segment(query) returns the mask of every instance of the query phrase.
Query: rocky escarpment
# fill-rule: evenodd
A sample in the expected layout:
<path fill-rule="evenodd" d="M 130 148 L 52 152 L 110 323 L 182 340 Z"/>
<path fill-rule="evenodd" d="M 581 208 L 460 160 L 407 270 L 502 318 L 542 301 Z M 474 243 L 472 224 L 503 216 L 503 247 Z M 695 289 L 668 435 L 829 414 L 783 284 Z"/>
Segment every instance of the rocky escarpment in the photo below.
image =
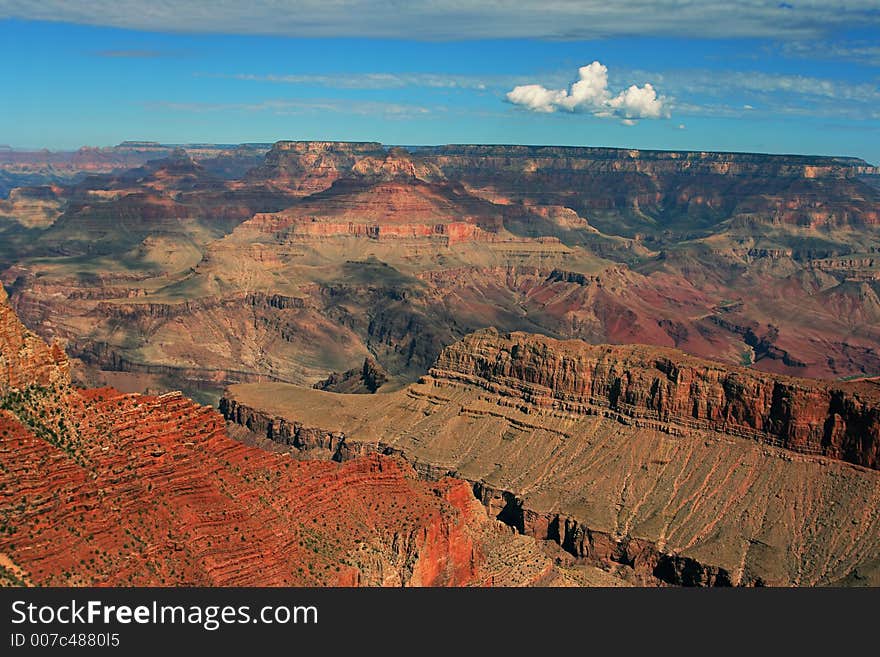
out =
<path fill-rule="evenodd" d="M 438 240 L 447 245 L 468 241 L 492 241 L 492 234 L 482 230 L 477 226 L 463 222 L 435 223 L 422 224 L 418 223 L 384 225 L 379 223 L 312 221 L 294 224 L 289 224 L 287 219 L 274 215 L 256 215 L 246 228 L 252 228 L 264 233 L 283 234 L 285 240 L 314 240 L 323 238 L 340 236 L 383 240 L 388 239 L 399 240 L 418 240 L 431 239 Z"/>
<path fill-rule="evenodd" d="M 611 234 L 655 232 L 657 224 L 677 230 L 698 231 L 732 217 L 742 221 L 812 227 L 866 227 L 880 224 L 878 191 L 861 181 L 860 175 L 877 169 L 856 158 L 796 156 L 731 153 L 652 151 L 625 149 L 503 145 L 454 145 L 419 151 L 419 155 L 436 166 L 449 179 L 459 180 L 490 198 L 564 205 L 591 217 L 591 224 Z"/>
<path fill-rule="evenodd" d="M 21 187 L 11 190 L 6 200 L 0 198 L 0 222 L 14 222 L 28 228 L 45 228 L 51 225 L 61 213 L 63 204 L 59 196 L 61 188 L 55 185 L 43 185 L 31 187 Z"/>
<path fill-rule="evenodd" d="M 341 464 L 315 461 L 307 462 L 238 442 L 227 435 L 222 417 L 213 409 L 193 403 L 178 392 L 158 396 L 123 394 L 111 388 L 80 390 L 70 387 L 66 359 L 57 347 L 48 347 L 20 324 L 0 291 L 0 525 L 0 585 L 366 585 L 413 586 L 563 583 L 569 582 L 534 540 L 516 535 L 487 516 L 464 482 L 448 479 L 429 484 L 417 480 L 411 468 L 400 460 L 376 454 Z M 514 564 L 498 557 L 514 555 Z"/>
<path fill-rule="evenodd" d="M 75 151 L 47 151 L 0 150 L 0 171 L 40 175 L 50 179 L 57 177 L 72 177 L 78 174 L 95 174 L 115 172 L 140 166 L 151 160 L 171 155 L 179 147 L 151 142 L 126 141 L 115 146 L 102 148 L 83 147 Z M 244 155 L 261 155 L 269 150 L 269 144 L 216 145 L 208 144 L 187 144 L 184 149 L 191 155 L 201 160 L 208 160 L 214 166 L 225 160 L 238 158 Z"/>
<path fill-rule="evenodd" d="M 323 236 L 346 235 L 379 239 L 384 237 L 407 238 L 446 237 L 450 244 L 467 239 L 479 239 L 482 233 L 496 233 L 502 225 L 501 209 L 485 201 L 472 196 L 459 186 L 446 183 L 429 183 L 413 177 L 405 180 L 367 181 L 360 179 L 337 180 L 328 190 L 316 194 L 278 213 L 257 214 L 237 231 L 274 236 L 277 240 L 314 238 Z"/>
<path fill-rule="evenodd" d="M 690 357 L 672 349 L 585 344 L 520 333 L 504 334 L 485 329 L 443 350 L 430 374 L 404 390 L 370 396 L 335 394 L 282 384 L 232 385 L 219 404 L 227 421 L 311 459 L 343 462 L 375 453 L 403 457 L 428 482 L 451 476 L 467 481 L 490 514 L 525 535 L 555 542 L 580 561 L 610 569 L 624 568 L 642 583 L 693 585 L 791 585 L 854 584 L 880 581 L 880 474 L 876 470 L 877 385 L 870 382 L 836 384 L 774 376 Z"/>
<path fill-rule="evenodd" d="M 389 373 L 374 359 L 368 356 L 361 367 L 352 369 L 343 373 L 333 372 L 325 379 L 314 384 L 313 388 L 334 392 L 360 394 L 372 394 L 388 381 Z"/>
<path fill-rule="evenodd" d="M 619 426 L 612 420 L 595 418 L 573 423 L 570 415 L 523 413 L 503 398 L 474 395 L 471 387 L 437 381 L 416 385 L 399 395 L 376 395 L 369 407 L 349 404 L 345 395 L 311 397 L 327 393 L 282 387 L 236 386 L 220 402 L 226 419 L 310 459 L 345 462 L 375 453 L 405 458 L 424 481 L 437 481 L 450 476 L 465 480 L 488 512 L 523 535 L 557 543 L 580 562 L 629 573 L 637 582 L 692 586 L 857 584 L 879 580 L 880 522 L 874 501 L 880 496 L 880 480 L 870 471 L 787 458 L 739 439 L 729 442 L 699 431 L 687 439 L 670 437 L 647 427 Z"/>
<path fill-rule="evenodd" d="M 278 142 L 267 156 L 265 164 L 251 172 L 250 180 L 270 183 L 293 194 L 304 195 L 325 191 L 340 183 L 386 182 L 461 183 L 473 194 L 500 203 L 525 203 L 531 207 L 554 206 L 594 216 L 599 228 L 613 234 L 654 231 L 658 226 L 698 232 L 731 218 L 738 224 L 760 223 L 810 227 L 866 227 L 880 225 L 877 190 L 863 181 L 864 175 L 877 169 L 857 158 L 732 153 L 653 151 L 608 148 L 457 145 L 433 148 L 386 150 L 378 143 L 318 142 Z M 573 228 L 583 228 L 581 219 Z"/>
<path fill-rule="evenodd" d="M 880 225 L 878 190 L 862 181 L 876 168 L 857 158 L 730 153 L 653 151 L 605 148 L 501 145 L 455 145 L 433 148 L 386 150 L 378 143 L 316 142 L 278 142 L 267 156 L 265 164 L 252 172 L 249 178 L 298 195 L 315 194 L 345 181 L 383 181 L 463 184 L 470 192 L 485 199 L 515 206 L 525 203 L 539 215 L 541 206 L 557 206 L 590 218 L 595 227 L 615 235 L 648 234 L 659 240 L 670 237 L 662 229 L 690 233 L 708 230 L 731 218 L 735 225 L 772 224 L 811 228 L 846 227 L 862 228 Z M 582 220 L 568 228 L 584 228 Z M 512 226 L 523 223 L 512 216 Z"/>
<path fill-rule="evenodd" d="M 522 333 L 500 334 L 490 329 L 471 335 L 443 350 L 430 374 L 436 378 L 458 380 L 537 405 L 577 413 L 612 411 L 624 421 L 645 421 L 677 431 L 695 428 L 754 439 L 803 453 L 828 456 L 880 470 L 880 386 L 870 383 L 831 384 L 812 380 L 781 377 L 693 358 L 675 350 L 634 346 L 588 345 L 580 341 L 560 341 Z"/>
<path fill-rule="evenodd" d="M 41 427 L 22 424 L 13 413 L 0 411 L 0 452 L 5 466 L 0 478 L 10 498 L 0 508 L 3 521 L 0 548 L 34 583 L 64 585 L 92 584 L 139 585 L 463 585 L 481 582 L 480 565 L 486 561 L 481 553 L 479 517 L 459 500 L 468 500 L 456 491 L 463 483 L 442 482 L 432 489 L 414 480 L 404 464 L 379 456 L 351 461 L 343 466 L 318 462 L 304 463 L 237 443 L 226 436 L 221 418 L 208 408 L 195 406 L 180 395 L 157 397 L 126 395 L 106 390 L 63 397 L 65 418 L 78 424 L 79 449 L 54 445 L 42 437 Z M 34 392 L 36 402 L 52 406 L 51 392 Z"/>
<path fill-rule="evenodd" d="M 281 141 L 276 143 L 266 156 L 263 164 L 249 172 L 248 178 L 253 181 L 268 181 L 273 185 L 299 195 L 308 195 L 328 188 L 337 179 L 349 172 L 360 159 L 368 157 L 385 158 L 385 151 L 382 144 L 374 142 L 307 142 Z"/>
<path fill-rule="evenodd" d="M 303 195 L 313 194 L 324 190 L 340 179 L 357 179 L 363 181 L 424 181 L 441 180 L 445 177 L 436 166 L 422 158 L 413 156 L 404 148 L 387 148 L 378 142 L 307 142 L 282 141 L 276 142 L 267 155 L 263 164 L 249 172 L 248 179 L 254 181 L 265 181 L 272 185 Z"/>
<path fill-rule="evenodd" d="M 67 356 L 57 344 L 48 345 L 24 327 L 9 304 L 6 290 L 0 284 L 0 395 L 8 390 L 34 384 L 46 386 L 66 384 L 70 382 L 70 374 Z"/>
<path fill-rule="evenodd" d="M 722 152 L 666 151 L 595 147 L 533 146 L 513 145 L 449 145 L 420 151 L 446 166 L 454 166 L 455 158 L 482 160 L 491 167 L 494 163 L 507 165 L 498 168 L 513 169 L 526 166 L 535 170 L 546 167 L 552 161 L 560 162 L 565 168 L 586 169 L 596 172 L 620 172 L 624 171 L 654 173 L 722 174 L 739 176 L 754 175 L 769 178 L 854 178 L 877 170 L 859 158 Z"/>

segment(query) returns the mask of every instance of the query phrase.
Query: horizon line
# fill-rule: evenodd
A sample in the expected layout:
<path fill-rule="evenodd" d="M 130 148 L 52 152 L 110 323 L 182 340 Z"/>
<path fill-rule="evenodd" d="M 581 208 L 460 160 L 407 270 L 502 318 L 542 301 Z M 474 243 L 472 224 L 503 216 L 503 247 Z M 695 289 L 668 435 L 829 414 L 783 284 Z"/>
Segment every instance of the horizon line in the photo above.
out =
<path fill-rule="evenodd" d="M 788 152 L 732 150 L 643 148 L 637 147 L 548 143 L 459 142 L 454 142 L 435 144 L 403 144 L 387 143 L 377 140 L 319 139 L 278 139 L 274 141 L 209 141 L 187 142 L 164 142 L 152 140 L 124 140 L 116 144 L 104 145 L 92 145 L 86 144 L 73 148 L 54 148 L 31 146 L 15 146 L 5 143 L 0 143 L 0 157 L 4 153 L 30 153 L 71 154 L 86 150 L 112 150 L 130 145 L 131 147 L 188 148 L 209 146 L 220 147 L 271 147 L 281 143 L 377 144 L 386 148 L 421 149 L 435 149 L 472 146 L 495 147 L 559 148 L 631 151 L 646 153 L 715 154 L 722 155 L 752 155 L 822 159 L 850 160 L 862 163 L 870 167 L 879 168 L 876 164 L 858 156 L 838 154 L 834 155 Z"/>

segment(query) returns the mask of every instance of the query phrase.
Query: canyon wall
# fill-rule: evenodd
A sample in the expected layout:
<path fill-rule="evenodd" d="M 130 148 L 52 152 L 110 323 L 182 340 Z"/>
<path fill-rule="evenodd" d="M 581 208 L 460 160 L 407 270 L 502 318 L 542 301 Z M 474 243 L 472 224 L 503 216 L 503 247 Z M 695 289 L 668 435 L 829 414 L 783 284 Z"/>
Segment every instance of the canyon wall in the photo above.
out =
<path fill-rule="evenodd" d="M 675 350 L 642 346 L 593 345 L 521 333 L 501 334 L 491 329 L 479 331 L 444 349 L 426 377 L 402 390 L 371 395 L 329 393 L 283 384 L 234 385 L 221 398 L 220 408 L 228 422 L 309 459 L 343 462 L 376 453 L 404 458 L 423 479 L 432 481 L 451 476 L 468 482 L 489 513 L 522 534 L 556 543 L 579 561 L 612 570 L 622 568 L 640 583 L 712 586 L 855 584 L 880 581 L 880 477 L 876 462 L 878 387 L 874 382 L 833 383 L 774 376 L 691 357 Z"/>
<path fill-rule="evenodd" d="M 530 200 L 546 204 L 561 204 L 590 215 L 592 223 L 606 232 L 654 231 L 651 222 L 642 221 L 645 215 L 659 219 L 660 224 L 691 233 L 733 216 L 737 221 L 810 227 L 863 227 L 880 225 L 880 194 L 859 178 L 878 169 L 856 158 L 730 153 L 650 151 L 606 148 L 455 145 L 421 150 L 417 154 L 433 164 L 449 178 L 459 180 L 489 198 L 518 202 Z M 623 212 L 628 216 L 622 224 L 601 215 Z"/>
<path fill-rule="evenodd" d="M 0 286 L 0 491 L 0 585 L 115 586 L 435 586 L 561 584 L 570 583 L 533 539 L 516 535 L 487 515 L 465 482 L 447 479 L 425 484 L 401 459 L 375 454 L 339 463 L 298 460 L 230 438 L 221 415 L 174 392 L 158 396 L 121 393 L 111 388 L 77 390 L 69 385 L 68 360 L 57 346 L 50 347 L 24 329 Z"/>
<path fill-rule="evenodd" d="M 268 154 L 264 165 L 251 171 L 251 180 L 266 181 L 297 194 L 314 194 L 350 180 L 370 181 L 401 180 L 429 182 L 454 181 L 482 198 L 505 204 L 560 205 L 595 216 L 598 226 L 608 232 L 655 232 L 646 215 L 678 230 L 700 230 L 734 216 L 739 223 L 753 222 L 814 228 L 878 226 L 880 217 L 877 207 L 880 192 L 863 181 L 878 169 L 857 158 L 735 153 L 657 151 L 607 148 L 504 145 L 462 145 L 386 150 L 378 143 L 321 142 L 278 142 Z M 622 223 L 602 214 L 626 214 Z"/>
<path fill-rule="evenodd" d="M 553 168 L 590 171 L 596 173 L 621 172 L 636 172 L 654 174 L 668 173 L 742 175 L 754 175 L 770 178 L 852 178 L 876 172 L 877 168 L 858 158 L 723 152 L 671 151 L 592 147 L 535 146 L 513 145 L 449 145 L 420 150 L 419 154 L 436 159 L 442 168 L 475 165 L 503 170 L 519 168 L 524 171 Z"/>
<path fill-rule="evenodd" d="M 63 350 L 56 344 L 49 345 L 24 327 L 9 304 L 5 288 L 0 284 L 0 393 L 31 384 L 44 385 L 64 385 L 70 382 L 69 362 Z"/>
<path fill-rule="evenodd" d="M 534 404 L 576 413 L 610 411 L 628 419 L 653 421 L 674 430 L 701 429 L 758 440 L 803 453 L 824 455 L 880 470 L 880 386 L 875 383 L 835 383 L 768 375 L 757 371 L 700 360 L 674 350 L 653 347 L 589 345 L 579 341 L 562 341 L 521 333 L 501 334 L 491 329 L 474 333 L 443 350 L 430 376 L 458 380 Z"/>

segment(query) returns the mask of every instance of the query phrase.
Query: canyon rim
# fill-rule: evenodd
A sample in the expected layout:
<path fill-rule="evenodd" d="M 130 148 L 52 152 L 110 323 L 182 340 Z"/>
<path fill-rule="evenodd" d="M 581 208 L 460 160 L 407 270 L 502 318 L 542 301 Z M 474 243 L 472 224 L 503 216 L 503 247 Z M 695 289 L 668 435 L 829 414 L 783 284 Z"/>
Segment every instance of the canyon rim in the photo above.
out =
<path fill-rule="evenodd" d="M 4 257 L 0 359 L 2 366 L 3 580 L 10 585 L 762 586 L 876 585 L 880 579 L 880 394 L 879 313 L 880 197 L 871 165 L 854 159 L 559 147 L 459 146 L 408 149 L 371 143 L 285 141 L 269 145 L 174 147 L 127 144 L 66 159 L 66 179 L 12 189 L 4 202 L 8 244 L 21 239 Z M 45 154 L 17 154 L 2 166 L 44 177 L 61 175 Z"/>
<path fill-rule="evenodd" d="M 121 636 L 123 650 L 170 650 L 175 632 L 191 630 L 203 652 L 253 650 L 259 639 L 299 648 L 313 607 L 328 645 L 371 640 L 416 649 L 445 629 L 506 641 L 529 635 L 593 645 L 595 635 L 622 641 L 638 634 L 705 647 L 736 626 L 783 637 L 856 636 L 871 605 L 859 598 L 880 586 L 880 17 L 871 0 L 554 2 L 233 0 L 0 2 L 0 501 L 0 598 L 54 604 L 61 595 L 124 608 L 151 594 L 157 606 L 188 599 L 199 612 L 235 601 L 252 612 L 218 620 L 219 633 L 201 623 L 80 623 L 71 645 Z M 65 633 L 36 615 L 8 632 L 11 650 Z M 720 602 L 686 608 L 696 594 Z"/>

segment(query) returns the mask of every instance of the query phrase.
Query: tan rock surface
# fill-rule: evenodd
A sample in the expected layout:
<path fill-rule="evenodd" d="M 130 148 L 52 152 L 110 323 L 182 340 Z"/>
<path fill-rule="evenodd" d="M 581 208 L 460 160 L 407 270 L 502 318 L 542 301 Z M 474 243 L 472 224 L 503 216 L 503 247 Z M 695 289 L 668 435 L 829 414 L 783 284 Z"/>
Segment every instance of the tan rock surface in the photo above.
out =
<path fill-rule="evenodd" d="M 486 331 L 445 350 L 431 375 L 401 391 L 370 396 L 334 394 L 282 384 L 232 386 L 221 404 L 227 419 L 318 458 L 343 459 L 369 452 L 401 454 L 425 477 L 453 475 L 470 481 L 490 512 L 528 535 L 557 541 L 572 554 L 596 565 L 628 565 L 641 580 L 691 584 L 790 585 L 878 583 L 880 569 L 880 472 L 829 458 L 804 454 L 766 444 L 759 434 L 742 432 L 733 421 L 702 425 L 669 412 L 661 419 L 646 411 L 649 397 L 633 398 L 629 406 L 614 405 L 607 395 L 623 377 L 620 395 L 650 392 L 654 380 L 669 381 L 670 356 L 679 357 L 674 376 L 703 391 L 693 401 L 699 416 L 718 401 L 717 413 L 725 408 L 713 385 L 724 368 L 684 356 L 645 348 L 597 347 L 518 334 L 507 336 Z M 876 412 L 876 393 L 864 383 L 851 391 Z M 674 388 L 654 395 L 674 405 Z M 798 408 L 810 417 L 820 411 L 809 405 Z M 789 417 L 795 427 L 809 426 L 794 414 Z M 744 385 L 745 372 L 727 373 Z M 539 383 L 553 378 L 553 389 Z"/>

